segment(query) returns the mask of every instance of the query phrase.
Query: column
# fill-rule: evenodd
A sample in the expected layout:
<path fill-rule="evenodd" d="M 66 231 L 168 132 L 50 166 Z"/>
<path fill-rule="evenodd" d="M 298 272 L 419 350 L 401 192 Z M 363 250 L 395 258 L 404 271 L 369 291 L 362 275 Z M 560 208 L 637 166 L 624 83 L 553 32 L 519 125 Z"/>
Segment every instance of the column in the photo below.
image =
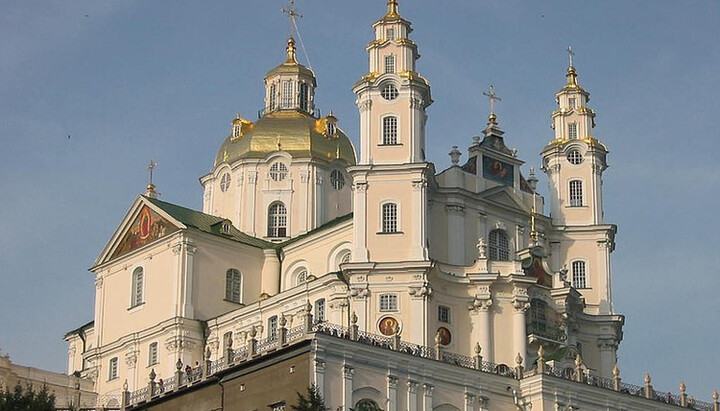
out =
<path fill-rule="evenodd" d="M 197 250 L 196 246 L 187 242 L 184 245 L 185 251 L 184 260 L 183 275 L 184 279 L 183 302 L 182 317 L 189 318 L 194 318 L 194 310 L 192 298 L 193 281 L 194 271 L 194 254 Z"/>
<path fill-rule="evenodd" d="M 474 395 L 469 393 L 465 393 L 465 407 L 464 411 L 475 411 L 475 397 Z"/>
<path fill-rule="evenodd" d="M 320 170 L 316 169 L 315 180 L 315 199 L 314 204 L 307 203 L 306 207 L 314 208 L 315 211 L 314 220 L 308 228 L 308 231 L 313 229 L 321 225 L 325 220 L 326 211 L 325 208 L 326 206 L 325 201 L 320 201 L 325 199 L 324 191 L 323 176 Z"/>
<path fill-rule="evenodd" d="M 460 265 L 464 265 L 465 261 L 465 244 L 464 215 L 464 208 L 462 205 L 452 204 L 448 204 L 446 207 L 446 212 L 448 217 L 447 230 L 447 250 L 448 262 L 451 264 Z"/>
<path fill-rule="evenodd" d="M 314 364 L 315 369 L 314 376 L 314 380 L 313 382 L 319 393 L 323 398 L 326 398 L 325 391 L 325 375 L 324 377 L 326 366 L 325 360 L 315 359 Z"/>
<path fill-rule="evenodd" d="M 482 349 L 482 354 L 487 362 L 494 362 L 494 355 L 491 322 L 491 307 L 493 302 L 491 298 L 481 301 L 481 305 L 477 307 L 478 323 L 478 335 L 476 340 L 480 345 Z"/>
<path fill-rule="evenodd" d="M 350 408 L 354 407 L 354 404 L 352 404 L 353 380 L 354 368 L 344 364 L 343 369 L 343 411 L 350 411 Z"/>
<path fill-rule="evenodd" d="M 182 251 L 183 245 L 181 241 L 172 245 L 172 251 L 174 255 L 173 262 L 173 273 L 172 277 L 173 285 L 173 302 L 175 306 L 174 312 L 176 316 L 181 317 L 183 308 L 182 302 L 183 286 L 183 260 L 184 260 Z"/>
<path fill-rule="evenodd" d="M 132 351 L 125 354 L 125 362 L 127 369 L 127 375 L 126 380 L 130 385 L 131 391 L 143 385 L 138 381 L 139 377 L 136 373 L 136 368 L 138 356 L 138 351 Z"/>
<path fill-rule="evenodd" d="M 617 342 L 612 339 L 602 339 L 597 342 L 600 353 L 600 373 L 603 378 L 613 378 L 612 371 L 616 362 L 616 358 Z"/>
<path fill-rule="evenodd" d="M 513 330 L 514 350 L 512 362 L 514 364 L 514 358 L 518 353 L 523 357 L 523 361 L 522 365 L 525 366 L 527 354 L 526 315 L 526 311 L 530 308 L 530 303 L 526 301 L 515 299 L 513 302 L 514 313 L 513 311 Z"/>
<path fill-rule="evenodd" d="M 430 384 L 425 383 L 423 386 L 424 390 L 423 395 L 423 410 L 421 411 L 432 411 L 433 407 L 432 395 L 433 395 L 434 386 Z"/>
<path fill-rule="evenodd" d="M 302 212 L 298 214 L 301 218 L 299 225 L 299 233 L 304 233 L 311 230 L 313 219 L 319 221 L 318 217 L 321 207 L 319 202 L 313 207 L 312 201 L 310 201 L 311 195 L 311 188 L 309 184 L 310 178 L 310 170 L 299 170 L 300 183 L 299 188 L 300 196 L 300 200 L 297 205 L 301 207 Z M 318 199 L 323 197 L 316 196 Z M 316 216 L 312 214 L 316 212 Z"/>
<path fill-rule="evenodd" d="M 369 291 L 366 284 L 363 284 L 362 288 L 355 288 L 351 289 L 352 299 L 352 305 L 350 308 L 350 313 L 355 312 L 358 318 L 358 322 L 357 323 L 361 330 L 368 331 L 370 328 L 370 324 L 368 324 L 368 301 Z M 364 277 L 364 275 L 360 277 Z"/>
<path fill-rule="evenodd" d="M 426 193 L 427 181 L 423 178 L 412 181 L 413 191 L 412 197 L 413 199 L 413 208 L 417 221 L 414 221 L 412 229 L 412 244 L 411 257 L 416 260 L 428 260 L 428 253 L 426 244 L 427 220 L 427 197 Z"/>
<path fill-rule="evenodd" d="M 397 387 L 398 379 L 396 376 L 389 374 L 387 377 L 387 395 L 388 401 L 386 411 L 397 411 Z"/>
<path fill-rule="evenodd" d="M 248 234 L 254 237 L 258 236 L 256 230 L 258 223 L 256 214 L 257 204 L 257 191 L 258 171 L 248 171 L 248 181 L 249 185 L 245 188 L 248 190 L 248 202 L 246 202 L 250 205 L 250 209 L 246 214 L 245 212 L 246 217 L 249 221 L 248 229 Z"/>
<path fill-rule="evenodd" d="M 598 279 L 588 278 L 592 282 L 596 282 L 597 286 L 599 289 L 599 314 L 611 314 L 613 311 L 612 305 L 611 286 L 610 252 L 612 245 L 609 239 L 597 242 L 598 252 L 597 262 L 599 266 L 597 272 Z M 592 274 L 593 270 L 589 270 L 589 274 Z"/>
<path fill-rule="evenodd" d="M 354 196 L 354 207 L 353 211 L 354 219 L 354 242 L 352 262 L 367 262 L 369 258 L 367 246 L 367 191 L 368 185 L 366 181 L 361 182 L 355 182 L 353 186 Z"/>
<path fill-rule="evenodd" d="M 410 380 L 407 383 L 407 411 L 418 411 L 417 406 L 417 390 L 419 385 L 416 381 Z"/>
<path fill-rule="evenodd" d="M 413 322 L 412 327 L 407 327 L 404 331 L 403 329 L 403 335 L 413 343 L 421 345 L 428 345 L 427 336 L 427 326 L 428 322 L 427 313 L 427 304 L 426 302 L 428 294 L 431 290 L 429 284 L 422 287 L 417 287 L 410 290 L 410 310 L 413 314 Z M 411 328 L 410 330 L 406 329 Z"/>

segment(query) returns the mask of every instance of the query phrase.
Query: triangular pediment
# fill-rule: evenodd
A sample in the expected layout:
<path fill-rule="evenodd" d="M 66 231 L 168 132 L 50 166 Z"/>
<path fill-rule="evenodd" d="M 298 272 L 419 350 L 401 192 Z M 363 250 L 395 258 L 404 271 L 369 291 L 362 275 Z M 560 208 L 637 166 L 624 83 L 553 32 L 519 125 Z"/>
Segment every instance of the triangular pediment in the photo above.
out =
<path fill-rule="evenodd" d="M 181 229 L 186 228 L 183 224 L 173 218 L 160 208 L 141 196 L 136 201 L 130 209 L 120 225 L 96 261 L 94 266 L 100 265 L 123 256 L 148 245 Z"/>
<path fill-rule="evenodd" d="M 480 194 L 480 198 L 487 201 L 524 212 L 529 213 L 530 211 L 522 202 L 520 198 L 511 191 L 511 188 L 503 186 L 498 186 L 484 191 Z"/>

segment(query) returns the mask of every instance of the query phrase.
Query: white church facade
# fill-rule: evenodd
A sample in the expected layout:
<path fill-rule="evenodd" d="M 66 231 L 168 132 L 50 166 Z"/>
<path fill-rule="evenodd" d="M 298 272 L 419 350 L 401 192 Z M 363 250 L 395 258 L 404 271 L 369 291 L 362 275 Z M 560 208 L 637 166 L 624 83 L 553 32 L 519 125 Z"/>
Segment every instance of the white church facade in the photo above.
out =
<path fill-rule="evenodd" d="M 69 346 L 68 371 L 92 379 L 99 397 L 116 398 L 115 405 L 129 402 L 123 395 L 147 388 L 151 371 L 155 381 L 179 381 L 177 364 L 208 372 L 204 364 L 231 364 L 234 353 L 287 343 L 301 335 L 310 340 L 308 378 L 323 394 L 329 407 L 347 410 L 366 399 L 386 410 L 453 410 L 576 409 L 671 409 L 676 406 L 648 400 L 650 394 L 624 395 L 617 386 L 590 390 L 578 381 L 617 381 L 616 353 L 623 336 L 624 317 L 613 311 L 610 255 L 614 249 L 615 226 L 603 220 L 602 176 L 607 167 L 608 148 L 594 136 L 595 116 L 572 62 L 555 98 L 559 107 L 551 113 L 554 134 L 540 155 L 549 186 L 548 200 L 537 194 L 537 176 L 520 172 L 524 162 L 507 146 L 496 114 L 491 110 L 482 136 L 474 139 L 464 154 L 454 146 L 451 167 L 439 172 L 425 157 L 427 109 L 432 103 L 430 84 L 418 71 L 418 47 L 410 38 L 411 24 L 399 14 L 397 0 L 389 0 L 386 14 L 372 25 L 374 37 L 367 46 L 369 67 L 353 87 L 360 116 L 360 146 L 355 148 L 332 114 L 320 117 L 315 107 L 316 75 L 297 61 L 294 39 L 287 40 L 287 60 L 266 74 L 264 108 L 256 122 L 236 116 L 213 162 L 213 170 L 199 179 L 204 189 L 202 212 L 159 200 L 151 183 L 144 196 L 139 196 L 91 269 L 96 278 L 94 321 L 65 335 Z M 416 357 L 357 343 L 359 332 L 368 340 L 431 348 L 431 352 Z M 477 371 L 437 360 L 454 355 L 492 365 L 492 372 L 477 378 Z M 543 375 L 546 365 L 575 381 Z"/>

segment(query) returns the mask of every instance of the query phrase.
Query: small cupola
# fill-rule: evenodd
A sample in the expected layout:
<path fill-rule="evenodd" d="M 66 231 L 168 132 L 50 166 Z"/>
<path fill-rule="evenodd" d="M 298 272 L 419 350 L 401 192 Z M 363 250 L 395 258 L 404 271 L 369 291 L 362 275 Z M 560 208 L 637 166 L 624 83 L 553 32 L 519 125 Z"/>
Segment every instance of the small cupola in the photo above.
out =
<path fill-rule="evenodd" d="M 268 72 L 265 78 L 266 94 L 265 107 L 261 112 L 261 116 L 278 111 L 300 111 L 311 115 L 315 112 L 314 99 L 314 91 L 317 84 L 313 71 L 298 62 L 295 41 L 293 37 L 288 37 L 286 51 L 287 56 L 285 62 Z"/>

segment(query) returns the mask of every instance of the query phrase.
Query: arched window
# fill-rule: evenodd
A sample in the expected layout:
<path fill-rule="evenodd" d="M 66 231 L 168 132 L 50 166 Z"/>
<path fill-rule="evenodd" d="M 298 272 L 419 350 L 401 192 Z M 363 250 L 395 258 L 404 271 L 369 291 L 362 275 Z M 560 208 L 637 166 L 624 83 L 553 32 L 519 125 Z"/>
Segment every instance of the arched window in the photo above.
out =
<path fill-rule="evenodd" d="M 275 181 L 282 181 L 287 177 L 288 171 L 287 167 L 284 163 L 280 162 L 276 162 L 271 165 L 269 174 L 271 179 Z"/>
<path fill-rule="evenodd" d="M 148 366 L 150 366 L 154 365 L 158 363 L 158 342 L 154 342 L 149 345 L 148 354 Z"/>
<path fill-rule="evenodd" d="M 268 211 L 268 237 L 286 237 L 287 233 L 287 210 L 283 203 L 279 202 L 271 204 Z"/>
<path fill-rule="evenodd" d="M 395 73 L 395 56 L 393 55 L 387 55 L 389 56 L 385 56 L 384 63 L 385 61 L 385 73 Z"/>
<path fill-rule="evenodd" d="M 222 177 L 221 178 L 220 184 L 220 188 L 222 192 L 227 192 L 227 191 L 230 187 L 231 177 L 230 173 L 224 173 Z"/>
<path fill-rule="evenodd" d="M 397 117 L 392 116 L 388 116 L 383 118 L 383 129 L 382 133 L 383 139 L 383 145 L 394 145 L 398 144 L 397 133 L 398 132 Z"/>
<path fill-rule="evenodd" d="M 303 268 L 298 271 L 295 277 L 295 285 L 299 285 L 303 284 L 308 281 L 307 280 L 308 276 L 308 272 L 307 269 Z"/>
<path fill-rule="evenodd" d="M 397 204 L 393 203 L 387 203 L 382 205 L 382 233 L 394 233 L 398 232 L 398 219 Z"/>
<path fill-rule="evenodd" d="M 269 109 L 272 111 L 276 109 L 277 105 L 277 88 L 276 84 L 272 84 L 270 87 L 269 96 Z"/>
<path fill-rule="evenodd" d="M 572 284 L 576 289 L 580 289 L 587 288 L 586 265 L 584 261 L 573 261 L 571 266 L 572 268 Z"/>
<path fill-rule="evenodd" d="M 241 273 L 236 269 L 229 269 L 226 273 L 226 282 L 225 299 L 229 301 L 237 303 L 241 303 L 241 299 L 242 283 Z"/>
<path fill-rule="evenodd" d="M 490 232 L 489 237 L 489 259 L 499 261 L 509 261 L 510 257 L 509 242 L 508 238 L 506 234 L 503 230 L 499 229 L 495 229 Z"/>
<path fill-rule="evenodd" d="M 142 267 L 138 267 L 133 271 L 132 278 L 132 288 L 131 303 L 131 307 L 137 306 L 143 303 L 143 295 L 144 275 L 144 271 Z"/>
<path fill-rule="evenodd" d="M 571 180 L 569 183 L 569 203 L 570 207 L 579 207 L 583 206 L 583 189 L 581 180 Z"/>

